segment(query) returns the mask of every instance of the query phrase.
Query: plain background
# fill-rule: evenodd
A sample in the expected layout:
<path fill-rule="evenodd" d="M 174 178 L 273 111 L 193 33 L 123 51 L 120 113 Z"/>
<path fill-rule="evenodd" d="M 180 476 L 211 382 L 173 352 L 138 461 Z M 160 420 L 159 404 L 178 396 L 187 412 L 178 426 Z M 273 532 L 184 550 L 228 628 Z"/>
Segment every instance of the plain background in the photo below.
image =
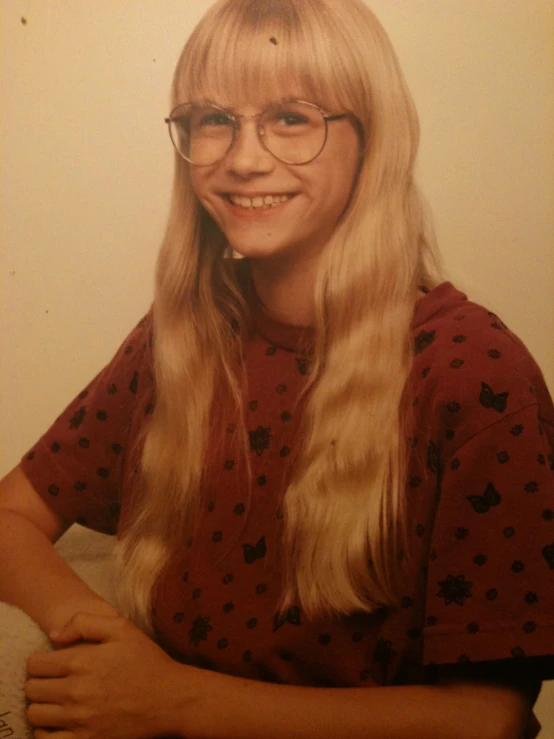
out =
<path fill-rule="evenodd" d="M 1 474 L 6 473 L 109 359 L 152 301 L 154 264 L 168 209 L 174 155 L 163 119 L 167 115 L 171 74 L 185 39 L 210 2 L 198 0 L 1 0 L 1 225 L 3 310 L 1 317 Z M 368 0 L 393 41 L 418 108 L 422 129 L 418 178 L 433 210 L 448 279 L 499 315 L 522 338 L 542 368 L 550 388 L 554 391 L 554 49 L 554 0 Z M 544 727 L 541 739 L 554 739 L 554 683 L 546 683 L 536 708 Z"/>

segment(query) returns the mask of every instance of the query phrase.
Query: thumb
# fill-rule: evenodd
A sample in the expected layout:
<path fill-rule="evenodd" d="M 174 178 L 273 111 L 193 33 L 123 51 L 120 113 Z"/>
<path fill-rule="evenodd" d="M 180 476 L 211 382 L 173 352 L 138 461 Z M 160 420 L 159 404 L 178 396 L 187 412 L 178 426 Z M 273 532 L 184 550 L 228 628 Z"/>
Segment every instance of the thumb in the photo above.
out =
<path fill-rule="evenodd" d="M 74 616 L 60 629 L 56 629 L 49 632 L 49 636 L 52 641 L 58 643 L 69 643 L 81 640 L 103 643 L 120 638 L 121 631 L 125 621 L 122 617 L 116 616 L 110 616 L 80 612 Z"/>

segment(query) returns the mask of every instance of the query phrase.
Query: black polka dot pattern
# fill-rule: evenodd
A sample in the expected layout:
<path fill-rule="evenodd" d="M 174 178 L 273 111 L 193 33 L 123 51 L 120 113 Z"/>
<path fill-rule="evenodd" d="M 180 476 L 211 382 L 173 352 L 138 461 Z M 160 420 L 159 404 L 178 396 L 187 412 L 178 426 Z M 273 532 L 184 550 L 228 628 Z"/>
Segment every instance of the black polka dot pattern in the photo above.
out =
<path fill-rule="evenodd" d="M 304 406 L 298 399 L 311 370 L 310 354 L 298 351 L 299 333 L 259 318 L 258 334 L 247 345 L 245 354 L 250 393 L 245 402 L 248 461 L 237 450 L 238 419 L 226 408 L 207 459 L 202 488 L 199 525 L 193 537 L 183 538 L 183 550 L 158 581 L 153 614 L 161 645 L 187 663 L 277 683 L 328 686 L 366 686 L 410 682 L 410 670 L 445 663 L 466 667 L 485 660 L 521 660 L 551 653 L 552 638 L 554 551 L 553 445 L 554 409 L 535 366 L 503 323 L 444 282 L 419 302 L 413 328 L 414 361 L 405 397 L 414 419 L 407 436 L 406 496 L 410 539 L 417 575 L 407 584 L 396 608 L 380 607 L 370 614 L 358 612 L 339 618 L 307 618 L 298 602 L 279 612 L 282 540 L 286 509 L 282 498 L 299 448 L 298 430 Z M 146 318 L 125 341 L 113 361 L 68 408 L 21 463 L 40 494 L 65 516 L 100 531 L 114 534 L 136 478 L 133 473 L 140 461 L 132 444 L 155 411 L 152 377 L 151 318 Z M 245 480 L 250 465 L 251 485 Z"/>
<path fill-rule="evenodd" d="M 34 450 L 33 458 L 28 455 L 25 463 L 32 464 L 27 471 L 30 478 L 36 481 L 38 492 L 45 491 L 48 500 L 56 499 L 57 508 L 69 519 L 103 533 L 116 534 L 121 506 L 118 485 L 125 473 L 124 452 L 130 429 L 130 421 L 137 394 L 124 388 L 131 385 L 138 392 L 138 383 L 143 364 L 146 360 L 142 337 L 151 330 L 151 320 L 147 319 L 137 326 L 118 350 L 113 360 L 95 379 L 64 411 Z M 54 462 L 53 457 L 60 458 L 54 480 L 46 480 L 43 476 Z M 132 379 L 125 384 L 123 374 Z"/>

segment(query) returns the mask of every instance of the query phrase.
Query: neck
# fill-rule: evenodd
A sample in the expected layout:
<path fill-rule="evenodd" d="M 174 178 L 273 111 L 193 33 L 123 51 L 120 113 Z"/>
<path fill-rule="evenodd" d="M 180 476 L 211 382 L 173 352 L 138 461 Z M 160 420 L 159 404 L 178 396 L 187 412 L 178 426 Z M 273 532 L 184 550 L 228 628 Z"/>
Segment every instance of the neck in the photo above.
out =
<path fill-rule="evenodd" d="M 307 258 L 301 263 L 289 264 L 287 260 L 275 259 L 251 260 L 251 271 L 256 293 L 265 310 L 272 318 L 283 323 L 300 326 L 309 326 L 313 324 L 314 318 L 314 289 L 317 258 Z"/>

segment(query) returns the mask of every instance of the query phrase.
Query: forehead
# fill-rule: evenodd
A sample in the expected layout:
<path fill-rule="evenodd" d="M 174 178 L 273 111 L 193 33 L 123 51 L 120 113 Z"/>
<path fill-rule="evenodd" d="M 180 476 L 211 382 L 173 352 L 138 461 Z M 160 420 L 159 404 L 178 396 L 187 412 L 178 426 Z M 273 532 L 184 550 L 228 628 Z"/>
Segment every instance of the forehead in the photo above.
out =
<path fill-rule="evenodd" d="M 298 89 L 294 89 L 289 86 L 264 90 L 254 90 L 250 93 L 240 90 L 235 91 L 229 90 L 222 91 L 215 89 L 205 91 L 198 99 L 214 103 L 218 106 L 245 115 L 253 115 L 276 103 L 295 100 L 311 102 L 319 105 L 319 101 L 312 99 L 311 93 Z"/>
<path fill-rule="evenodd" d="M 208 100 L 214 102 L 223 107 L 235 109 L 250 108 L 261 109 L 272 103 L 287 100 L 304 100 L 321 105 L 328 101 L 329 96 L 315 85 L 311 84 L 301 84 L 296 76 L 285 69 L 269 78 L 261 69 L 256 70 L 251 63 L 242 69 L 236 62 L 234 69 L 221 71 L 212 70 L 206 77 L 203 84 L 195 84 L 189 93 L 189 100 Z"/>
<path fill-rule="evenodd" d="M 224 107 L 236 109 L 248 106 L 258 108 L 279 100 L 294 99 L 306 100 L 330 111 L 345 109 L 344 86 L 337 84 L 337 78 L 320 53 L 319 57 L 306 41 L 280 36 L 277 46 L 270 40 L 275 37 L 265 30 L 221 38 L 214 35 L 196 48 L 191 48 L 175 74 L 173 96 L 175 104 L 196 100 L 210 100 Z"/>

